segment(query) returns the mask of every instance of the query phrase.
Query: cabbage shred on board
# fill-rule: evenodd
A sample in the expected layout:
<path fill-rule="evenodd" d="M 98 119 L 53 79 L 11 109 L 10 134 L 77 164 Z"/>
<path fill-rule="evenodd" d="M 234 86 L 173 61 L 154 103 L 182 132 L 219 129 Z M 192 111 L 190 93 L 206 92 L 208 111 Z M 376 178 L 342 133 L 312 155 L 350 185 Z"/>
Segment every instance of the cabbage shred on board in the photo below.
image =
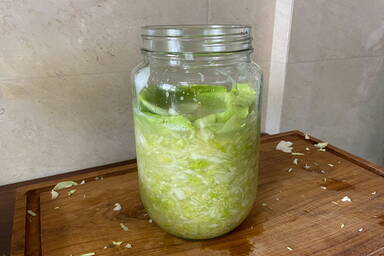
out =
<path fill-rule="evenodd" d="M 174 235 L 191 239 L 202 239 L 211 238 L 229 232 L 243 221 L 251 210 L 256 195 L 259 136 L 259 113 L 255 112 L 256 91 L 245 83 L 239 83 L 228 91 L 224 86 L 210 85 L 200 85 L 176 86 L 172 88 L 150 85 L 140 91 L 134 104 L 134 112 L 137 154 L 141 198 L 151 218 L 161 227 Z"/>

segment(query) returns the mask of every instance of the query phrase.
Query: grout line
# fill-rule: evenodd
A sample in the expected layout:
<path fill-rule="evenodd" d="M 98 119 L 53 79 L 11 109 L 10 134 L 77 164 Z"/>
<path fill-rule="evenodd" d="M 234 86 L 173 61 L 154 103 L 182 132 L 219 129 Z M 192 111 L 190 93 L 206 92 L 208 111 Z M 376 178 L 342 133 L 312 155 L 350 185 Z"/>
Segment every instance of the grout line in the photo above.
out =
<path fill-rule="evenodd" d="M 126 73 L 127 72 L 123 70 L 121 71 L 111 71 L 107 72 L 89 73 L 67 74 L 54 75 L 36 76 L 15 77 L 7 78 L 1 78 L 0 76 L 0 82 L 14 81 L 21 80 L 35 79 L 52 78 L 60 78 L 69 77 L 88 76 L 92 76 L 109 74 L 124 73 Z"/>
<path fill-rule="evenodd" d="M 314 60 L 310 60 L 298 61 L 290 62 L 288 59 L 288 64 L 293 64 L 310 63 L 328 62 L 337 61 L 353 59 L 359 59 L 376 58 L 383 58 L 384 56 L 384 55 L 379 55 L 377 56 L 354 56 L 350 57 L 332 58 L 324 59 Z"/>

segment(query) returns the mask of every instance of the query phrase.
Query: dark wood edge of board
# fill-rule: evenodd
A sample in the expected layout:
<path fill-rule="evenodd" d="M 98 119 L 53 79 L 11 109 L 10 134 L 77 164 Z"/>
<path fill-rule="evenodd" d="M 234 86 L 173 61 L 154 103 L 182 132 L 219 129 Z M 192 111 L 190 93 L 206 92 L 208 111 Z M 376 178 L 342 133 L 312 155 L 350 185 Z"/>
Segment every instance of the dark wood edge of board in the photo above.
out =
<path fill-rule="evenodd" d="M 29 251 L 28 247 L 31 242 L 29 237 L 24 233 L 22 237 L 25 241 L 15 241 L 15 224 L 20 218 L 24 219 L 26 233 L 32 228 L 26 212 L 28 208 L 34 210 L 39 214 L 39 194 L 43 192 L 48 191 L 58 182 L 63 181 L 70 177 L 73 180 L 77 181 L 84 179 L 87 181 L 92 181 L 95 177 L 100 176 L 108 177 L 111 176 L 121 175 L 135 170 L 137 160 L 133 159 L 127 161 L 79 170 L 49 177 L 42 178 L 20 183 L 8 185 L 6 186 L 16 186 L 16 202 L 15 209 L 19 207 L 24 210 L 23 216 L 14 216 L 14 222 L 11 249 L 11 255 L 18 256 L 25 255 L 29 255 L 24 253 Z M 347 160 L 376 174 L 384 177 L 384 168 L 331 145 L 327 145 L 327 150 L 342 158 Z M 284 137 L 291 136 L 297 137 L 301 139 L 305 139 L 305 134 L 297 130 L 285 132 L 274 135 L 263 136 L 261 139 L 261 143 L 266 142 L 276 141 Z M 41 255 L 41 239 L 40 235 L 38 237 L 34 237 L 34 242 L 39 244 L 40 248 L 38 248 L 39 252 L 36 252 L 31 255 Z M 321 140 L 311 136 L 310 137 L 309 141 L 316 143 L 320 142 Z M 33 225 L 37 225 L 33 228 L 40 230 L 40 221 L 35 221 Z M 24 251 L 20 253 L 20 243 L 24 244 Z M 18 242 L 18 246 L 16 246 L 16 242 Z M 40 181 L 42 183 L 36 183 Z"/>
<path fill-rule="evenodd" d="M 0 191 L 7 190 L 14 188 L 26 187 L 27 186 L 53 179 L 57 180 L 60 179 L 65 179 L 65 178 L 90 172 L 94 171 L 103 170 L 115 167 L 124 166 L 124 165 L 136 163 L 136 159 L 130 159 L 132 160 L 128 160 L 109 164 L 88 168 L 72 171 L 64 173 L 46 177 L 34 179 L 6 185 L 0 186 Z"/>

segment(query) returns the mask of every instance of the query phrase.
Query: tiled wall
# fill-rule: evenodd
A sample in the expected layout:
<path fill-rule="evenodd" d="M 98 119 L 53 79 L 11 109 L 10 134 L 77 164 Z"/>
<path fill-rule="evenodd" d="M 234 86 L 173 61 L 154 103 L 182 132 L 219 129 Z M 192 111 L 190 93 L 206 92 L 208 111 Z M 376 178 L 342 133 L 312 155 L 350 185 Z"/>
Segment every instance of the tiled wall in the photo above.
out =
<path fill-rule="evenodd" d="M 290 48 L 286 74 L 286 82 L 284 92 L 284 100 L 282 113 L 281 130 L 287 130 L 296 129 L 305 130 L 342 148 L 384 166 L 384 25 L 384 0 L 371 0 L 366 3 L 358 0 L 295 0 L 294 5 L 290 41 Z"/>
<path fill-rule="evenodd" d="M 31 1 L 11 0 L 0 2 L 0 153 L 0 185 L 33 178 L 134 158 L 135 154 L 131 111 L 129 77 L 130 70 L 141 61 L 139 49 L 141 44 L 139 33 L 140 26 L 147 24 L 196 23 L 207 23 L 207 0 L 148 0 L 144 1 L 126 0 L 67 0 L 53 1 L 35 0 Z"/>
<path fill-rule="evenodd" d="M 141 61 L 139 29 L 142 25 L 153 24 L 224 23 L 249 23 L 254 25 L 255 33 L 256 60 L 263 66 L 268 76 L 273 22 L 274 1 L 266 0 L 251 1 L 247 0 L 236 1 L 218 0 L 144 0 L 62 0 L 58 1 L 28 0 L 2 0 L 0 6 L 0 185 L 128 159 L 135 157 L 131 111 L 129 77 L 130 70 Z"/>

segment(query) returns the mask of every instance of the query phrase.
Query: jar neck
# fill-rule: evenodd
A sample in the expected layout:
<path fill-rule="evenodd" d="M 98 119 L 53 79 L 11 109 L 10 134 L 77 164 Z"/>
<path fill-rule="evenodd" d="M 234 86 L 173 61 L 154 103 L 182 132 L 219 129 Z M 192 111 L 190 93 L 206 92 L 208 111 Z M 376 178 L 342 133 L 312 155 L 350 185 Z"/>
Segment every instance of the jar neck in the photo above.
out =
<path fill-rule="evenodd" d="M 175 54 L 160 52 L 155 52 L 147 51 L 143 50 L 144 61 L 152 66 L 162 65 L 173 66 L 181 66 L 188 67 L 199 66 L 197 67 L 206 66 L 214 67 L 221 66 L 227 66 L 239 64 L 244 63 L 250 63 L 252 50 L 246 50 L 234 52 L 216 53 L 181 53 Z"/>

